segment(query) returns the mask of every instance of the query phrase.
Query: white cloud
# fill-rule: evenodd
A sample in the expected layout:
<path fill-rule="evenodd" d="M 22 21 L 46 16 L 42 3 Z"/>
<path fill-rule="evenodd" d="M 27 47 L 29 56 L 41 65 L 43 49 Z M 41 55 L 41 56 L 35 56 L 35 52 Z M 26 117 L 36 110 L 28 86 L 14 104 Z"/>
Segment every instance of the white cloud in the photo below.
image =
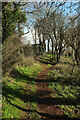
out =
<path fill-rule="evenodd" d="M 32 44 L 36 43 L 34 42 L 35 40 L 35 33 L 34 28 L 31 27 L 29 31 L 30 32 L 22 36 L 22 40 L 21 40 L 23 44 L 28 44 L 28 43 Z M 36 36 L 37 41 L 36 39 L 37 43 L 38 45 L 38 35 L 36 35 Z"/>

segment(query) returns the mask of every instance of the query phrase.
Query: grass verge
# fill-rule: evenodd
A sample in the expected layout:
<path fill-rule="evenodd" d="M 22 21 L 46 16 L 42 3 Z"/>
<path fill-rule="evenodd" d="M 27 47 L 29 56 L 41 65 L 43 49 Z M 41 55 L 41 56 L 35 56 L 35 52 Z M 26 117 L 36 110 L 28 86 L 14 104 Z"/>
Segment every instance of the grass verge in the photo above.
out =
<path fill-rule="evenodd" d="M 36 89 L 36 83 L 35 85 L 36 80 L 37 79 L 35 79 L 39 72 L 44 69 L 43 65 L 41 64 L 37 64 L 37 62 L 34 66 L 22 67 L 16 67 L 11 73 L 9 77 L 5 76 L 3 76 L 3 98 L 2 102 L 3 106 L 2 113 L 2 118 L 28 118 L 26 119 L 30 118 L 34 118 L 36 119 L 40 118 L 39 114 L 36 112 L 38 111 L 37 106 Z"/>
<path fill-rule="evenodd" d="M 63 56 L 62 55 L 60 62 L 54 66 L 55 67 L 51 69 L 48 75 L 49 79 L 51 79 L 51 82 L 49 82 L 49 87 L 55 91 L 55 95 L 58 100 L 59 100 L 58 107 L 59 107 L 64 110 L 64 113 L 70 117 L 73 118 L 79 118 L 80 116 L 80 79 L 78 77 L 78 69 L 77 65 L 74 66 L 74 70 L 73 67 L 73 62 L 71 58 L 72 57 L 67 57 L 67 58 Z"/>

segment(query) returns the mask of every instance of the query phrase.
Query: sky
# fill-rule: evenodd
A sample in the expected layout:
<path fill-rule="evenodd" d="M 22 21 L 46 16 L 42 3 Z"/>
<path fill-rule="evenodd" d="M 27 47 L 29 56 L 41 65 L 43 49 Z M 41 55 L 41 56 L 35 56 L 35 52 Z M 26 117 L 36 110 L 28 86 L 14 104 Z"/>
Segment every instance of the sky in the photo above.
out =
<path fill-rule="evenodd" d="M 27 19 L 27 24 L 32 27 L 34 24 L 36 20 L 39 16 L 40 15 L 35 15 L 27 13 L 26 15 Z M 66 2 L 65 6 L 63 7 L 65 8 L 64 15 L 69 14 L 71 17 L 71 15 L 75 15 L 76 14 L 76 10 L 73 9 L 76 9 L 77 5 L 71 8 L 72 10 L 70 14 L 69 11 L 70 13 L 70 9 L 66 7 L 69 7 L 70 6 L 71 2 Z M 29 5 L 26 6 L 26 10 L 27 12 L 30 11 L 28 12 L 35 10 L 36 10 L 33 5 L 34 3 L 35 5 L 34 1 L 32 4 L 30 1 Z M 45 7 L 44 7 L 42 12 L 46 11 L 45 10 Z M 24 28 L 24 32 L 26 32 L 26 28 Z M 53 6 L 53 11 L 55 9 Z M 75 2 L 72 3 L 73 5 Z M 52 0 L 47 0 L 50 1 Z M 41 13 L 40 16 L 41 18 Z M 60 3 L 60 2 L 59 1 L 59 3 Z M 37 3 L 36 2 L 36 4 L 37 4 Z M 32 21 L 32 22 L 31 23 L 31 21 Z"/>
<path fill-rule="evenodd" d="M 28 43 L 32 44 L 35 44 L 35 38 L 34 34 L 35 36 L 35 31 L 33 27 L 30 27 L 29 32 L 29 33 L 22 36 L 22 42 L 25 44 L 30 44 Z M 36 43 L 39 44 L 39 39 L 37 33 L 36 34 Z"/>
<path fill-rule="evenodd" d="M 73 7 L 73 6 L 71 10 L 73 11 L 71 13 L 69 13 L 70 12 L 70 9 L 68 8 L 70 6 L 71 2 L 66 2 L 65 6 L 64 7 L 65 9 L 64 15 L 67 15 L 68 14 L 69 16 L 72 16 L 73 15 L 73 16 L 78 13 L 76 13 L 76 10 L 75 10 L 77 8 L 77 5 Z M 35 23 L 36 20 L 38 16 L 39 17 L 39 16 L 35 15 L 33 16 L 33 14 L 30 14 L 28 13 L 26 14 L 26 17 L 27 17 L 27 25 L 29 25 L 29 26 L 32 29 L 34 24 L 33 23 Z M 28 34 L 26 34 L 23 36 L 24 37 L 23 43 L 27 44 L 29 40 L 31 44 L 34 44 L 33 40 L 34 41 L 31 31 Z M 25 9 L 26 11 L 32 11 L 35 10 L 34 6 L 33 6 L 34 3 L 32 4 L 32 3 L 29 3 L 29 5 L 26 6 L 26 9 Z M 24 27 L 24 32 L 26 33 L 27 32 L 27 27 Z M 44 12 L 45 9 L 45 6 L 42 12 Z M 75 2 L 72 2 L 73 5 Z M 49 2 L 50 0 L 48 0 Z M 36 19 L 35 18 L 36 17 Z M 31 21 L 33 21 L 31 22 Z M 32 22 L 34 22 L 32 23 Z M 37 4 L 37 3 L 36 3 Z M 54 8 L 53 8 L 54 9 Z M 34 30 L 33 31 L 34 31 Z M 47 43 L 46 44 L 47 44 Z"/>
<path fill-rule="evenodd" d="M 24 35 L 23 35 L 22 39 L 22 43 L 26 45 L 27 44 L 35 44 L 33 36 L 31 32 L 31 30 L 30 31 L 28 34 Z M 45 41 L 46 47 L 46 51 L 48 51 L 48 49 L 47 44 L 48 44 L 47 40 Z M 39 44 L 39 39 L 37 34 L 36 38 L 37 36 L 37 44 Z M 31 26 L 31 29 L 33 29 L 33 33 L 34 31 L 34 30 Z M 51 48 L 50 44 L 49 47 Z M 51 45 L 51 42 L 50 43 Z"/>

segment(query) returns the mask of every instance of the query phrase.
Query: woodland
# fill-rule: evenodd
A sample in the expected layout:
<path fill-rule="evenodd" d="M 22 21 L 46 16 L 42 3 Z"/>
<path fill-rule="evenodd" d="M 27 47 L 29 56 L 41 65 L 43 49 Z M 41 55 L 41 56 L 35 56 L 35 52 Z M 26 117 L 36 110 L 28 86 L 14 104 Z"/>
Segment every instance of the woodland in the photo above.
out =
<path fill-rule="evenodd" d="M 2 107 L 2 119 L 13 118 L 18 119 L 16 118 L 23 119 L 27 119 L 25 120 L 31 119 L 35 120 L 42 119 L 48 120 L 53 119 L 59 120 L 76 119 L 80 120 L 80 34 L 79 36 L 80 30 L 80 2 L 69 2 L 65 1 L 57 2 L 53 1 L 48 2 L 44 1 L 40 1 L 38 2 L 4 2 L 0 3 L 2 8 L 2 14 L 0 11 L 0 17 L 2 17 L 2 26 L 0 32 L 2 29 L 2 45 L 0 45 L 0 51 L 2 51 L 2 55 L 0 54 L 0 62 L 2 56 L 2 105 L 0 108 Z M 28 44 L 23 43 L 23 41 L 27 41 Z M 31 35 L 27 35 L 31 32 Z M 29 37 L 30 41 L 28 41 Z M 0 25 L 1 27 L 1 22 Z M 1 31 L 0 34 L 1 36 Z M 32 39 L 31 37 L 32 34 Z"/>

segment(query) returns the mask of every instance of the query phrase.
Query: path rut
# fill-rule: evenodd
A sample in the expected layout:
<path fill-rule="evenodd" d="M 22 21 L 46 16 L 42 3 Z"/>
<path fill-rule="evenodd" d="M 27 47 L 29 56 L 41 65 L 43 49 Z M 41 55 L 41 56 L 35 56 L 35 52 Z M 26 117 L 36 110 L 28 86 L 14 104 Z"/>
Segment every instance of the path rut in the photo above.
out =
<path fill-rule="evenodd" d="M 59 117 L 60 120 L 64 120 L 63 119 L 60 119 L 61 117 L 62 118 L 62 117 L 64 113 L 60 108 L 58 108 L 54 100 L 53 99 L 57 97 L 54 95 L 55 90 L 54 92 L 52 89 L 48 88 L 48 86 L 47 79 L 48 81 L 47 75 L 50 69 L 54 67 L 55 66 L 51 66 L 47 68 L 46 68 L 38 74 L 37 78 L 35 79 L 37 79 L 36 86 L 37 93 L 38 105 L 39 112 L 41 113 L 41 118 L 44 119 L 48 120 L 49 119 L 55 119 L 56 117 L 56 120 L 58 119 Z"/>

